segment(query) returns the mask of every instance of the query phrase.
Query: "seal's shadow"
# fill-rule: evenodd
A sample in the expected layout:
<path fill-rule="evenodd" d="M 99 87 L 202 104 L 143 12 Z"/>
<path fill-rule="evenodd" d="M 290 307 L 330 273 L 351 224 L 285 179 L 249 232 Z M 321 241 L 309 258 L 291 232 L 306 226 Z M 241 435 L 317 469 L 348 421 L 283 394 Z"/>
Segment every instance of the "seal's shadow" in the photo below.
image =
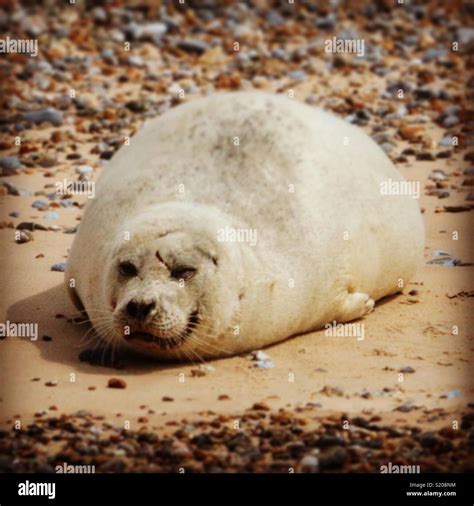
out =
<path fill-rule="evenodd" d="M 125 368 L 118 369 L 103 365 L 92 365 L 79 359 L 79 355 L 82 351 L 93 348 L 98 340 L 92 336 L 92 331 L 85 337 L 91 327 L 89 323 L 75 325 L 67 319 L 77 316 L 78 312 L 73 305 L 63 283 L 52 288 L 24 299 L 10 306 L 7 312 L 7 319 L 11 322 L 25 322 L 38 324 L 38 338 L 35 342 L 27 338 L 21 338 L 38 347 L 42 360 L 66 364 L 76 370 L 84 373 L 105 374 L 111 375 L 111 370 L 121 374 L 139 374 L 166 369 L 177 369 L 182 368 L 182 364 L 176 363 L 161 363 L 146 357 L 129 355 L 120 359 Z M 44 340 L 42 336 L 48 336 L 52 340 Z"/>

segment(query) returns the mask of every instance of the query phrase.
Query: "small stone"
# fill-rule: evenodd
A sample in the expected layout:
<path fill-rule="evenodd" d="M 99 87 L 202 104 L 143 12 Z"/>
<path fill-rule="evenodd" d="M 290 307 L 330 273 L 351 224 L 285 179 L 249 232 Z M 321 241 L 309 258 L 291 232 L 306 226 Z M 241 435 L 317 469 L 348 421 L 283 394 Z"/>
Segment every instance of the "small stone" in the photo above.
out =
<path fill-rule="evenodd" d="M 38 223 L 34 223 L 31 221 L 23 221 L 17 225 L 16 228 L 18 230 L 28 230 L 33 233 L 33 230 L 48 230 L 46 227 Z"/>
<path fill-rule="evenodd" d="M 252 357 L 252 359 L 258 361 L 262 361 L 269 360 L 270 358 L 270 356 L 265 353 L 261 350 L 257 350 L 251 353 Z"/>
<path fill-rule="evenodd" d="M 425 130 L 424 126 L 410 125 L 405 126 L 401 126 L 399 129 L 399 133 L 403 140 L 407 140 L 412 142 L 420 140 L 422 134 Z"/>
<path fill-rule="evenodd" d="M 335 446 L 329 448 L 327 452 L 320 456 L 320 461 L 319 459 L 321 469 L 334 469 L 339 468 L 343 466 L 347 460 L 349 455 L 346 449 L 340 446 Z"/>
<path fill-rule="evenodd" d="M 260 402 L 258 403 L 254 403 L 252 407 L 253 410 L 260 411 L 270 411 L 270 410 L 269 406 L 265 403 L 264 402 Z"/>
<path fill-rule="evenodd" d="M 51 212 L 46 212 L 43 217 L 44 219 L 49 220 L 55 220 L 59 219 L 59 214 L 53 211 L 49 211 Z"/>
<path fill-rule="evenodd" d="M 66 268 L 66 262 L 60 262 L 55 264 L 51 267 L 51 271 L 60 272 L 65 272 Z"/>
<path fill-rule="evenodd" d="M 174 400 L 174 398 L 167 396 L 163 396 L 162 399 L 163 402 L 173 402 Z"/>
<path fill-rule="evenodd" d="M 94 171 L 94 169 L 90 166 L 85 165 L 77 168 L 76 167 L 76 172 L 79 174 L 87 175 L 88 174 L 92 174 Z"/>
<path fill-rule="evenodd" d="M 45 210 L 49 208 L 49 207 L 48 203 L 40 200 L 37 200 L 32 203 L 32 207 L 39 210 Z"/>
<path fill-rule="evenodd" d="M 107 387 L 110 388 L 119 389 L 123 389 L 127 388 L 127 384 L 124 379 L 118 378 L 110 378 L 108 381 Z"/>
<path fill-rule="evenodd" d="M 274 368 L 274 364 L 270 361 L 264 360 L 259 360 L 254 363 L 254 367 L 261 368 L 265 369 Z"/>
<path fill-rule="evenodd" d="M 60 126 L 63 122 L 63 113 L 54 108 L 50 107 L 42 110 L 29 112 L 24 114 L 24 119 L 29 122 L 36 124 L 40 124 L 44 122 L 51 123 L 55 126 Z"/>
<path fill-rule="evenodd" d="M 199 40 L 193 39 L 184 39 L 186 40 L 178 41 L 177 47 L 189 53 L 193 53 L 200 54 L 204 53 L 209 48 L 208 44 Z"/>
<path fill-rule="evenodd" d="M 455 390 L 451 390 L 449 393 L 448 391 L 447 398 L 449 398 L 449 399 L 461 397 L 461 393 L 460 390 L 456 389 Z"/>
<path fill-rule="evenodd" d="M 415 371 L 416 370 L 409 366 L 407 366 L 400 369 L 399 368 L 399 372 L 404 373 L 414 373 Z"/>
<path fill-rule="evenodd" d="M 459 122 L 459 118 L 455 115 L 449 115 L 444 119 L 442 123 L 444 127 L 449 128 L 458 124 Z"/>
<path fill-rule="evenodd" d="M 10 212 L 9 215 L 11 217 L 18 218 L 20 215 L 20 213 L 15 211 L 14 212 Z"/>
<path fill-rule="evenodd" d="M 438 146 L 445 147 L 453 147 L 453 138 L 450 136 L 445 136 L 438 142 Z"/>
<path fill-rule="evenodd" d="M 307 455 L 300 461 L 300 465 L 304 473 L 305 472 L 318 472 L 319 468 L 319 461 L 317 457 L 311 455 Z"/>
<path fill-rule="evenodd" d="M 307 74 L 302 70 L 297 70 L 295 71 L 289 72 L 288 76 L 290 79 L 299 80 L 303 80 L 307 78 Z"/>
<path fill-rule="evenodd" d="M 0 176 L 8 176 L 16 174 L 22 169 L 23 165 L 17 157 L 11 156 L 0 158 Z"/>
<path fill-rule="evenodd" d="M 467 161 L 474 162 L 474 151 L 472 151 L 467 153 L 466 153 L 463 158 L 463 159 Z"/>
<path fill-rule="evenodd" d="M 204 373 L 207 374 L 214 371 L 215 369 L 214 367 L 208 364 L 200 364 L 199 366 L 199 370 Z"/>
<path fill-rule="evenodd" d="M 27 230 L 21 230 L 19 233 L 17 231 L 16 243 L 21 244 L 34 240 L 33 233 Z"/>
<path fill-rule="evenodd" d="M 464 205 L 460 205 L 458 206 L 444 206 L 445 211 L 448 212 L 455 213 L 469 211 L 472 209 L 471 206 L 467 205 L 463 206 Z"/>
<path fill-rule="evenodd" d="M 50 380 L 45 383 L 45 386 L 52 387 L 54 387 L 58 385 L 58 381 L 56 380 Z"/>
<path fill-rule="evenodd" d="M 394 409 L 394 411 L 405 412 L 403 413 L 409 412 L 418 408 L 411 403 L 412 402 L 408 402 L 401 405 Z"/>
<path fill-rule="evenodd" d="M 149 23 L 139 24 L 135 23 L 131 23 L 125 28 L 125 32 L 129 34 L 134 40 L 146 41 L 150 41 L 155 43 L 159 43 L 162 37 L 167 31 L 167 25 L 163 23 L 159 22 L 151 22 Z"/>
<path fill-rule="evenodd" d="M 435 160 L 435 159 L 434 155 L 430 152 L 421 152 L 416 155 L 416 160 L 425 161 L 431 161 Z"/>

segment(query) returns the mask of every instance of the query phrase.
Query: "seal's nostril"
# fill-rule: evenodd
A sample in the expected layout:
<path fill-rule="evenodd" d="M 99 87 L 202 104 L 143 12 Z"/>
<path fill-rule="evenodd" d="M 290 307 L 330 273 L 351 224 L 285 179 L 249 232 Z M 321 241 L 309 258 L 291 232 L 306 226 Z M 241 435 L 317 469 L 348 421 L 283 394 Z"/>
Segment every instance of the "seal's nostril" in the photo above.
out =
<path fill-rule="evenodd" d="M 156 305 L 154 301 L 148 304 L 141 304 L 140 303 L 139 308 L 141 315 L 141 317 L 144 318 L 149 315 L 150 312 L 154 309 Z"/>
<path fill-rule="evenodd" d="M 154 301 L 150 303 L 137 302 L 132 300 L 127 304 L 126 309 L 127 314 L 131 317 L 137 319 L 143 319 L 147 317 L 151 311 L 155 308 L 156 304 Z"/>
<path fill-rule="evenodd" d="M 126 311 L 129 316 L 133 318 L 136 318 L 138 313 L 138 305 L 136 302 L 132 301 L 131 301 L 127 304 L 126 309 Z"/>

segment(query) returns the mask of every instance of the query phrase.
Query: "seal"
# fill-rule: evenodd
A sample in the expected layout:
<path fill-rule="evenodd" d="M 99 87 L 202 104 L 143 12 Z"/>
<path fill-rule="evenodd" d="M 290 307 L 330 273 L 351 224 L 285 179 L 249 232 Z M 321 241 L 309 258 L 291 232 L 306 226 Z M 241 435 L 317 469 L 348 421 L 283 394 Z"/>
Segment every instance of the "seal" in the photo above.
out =
<path fill-rule="evenodd" d="M 125 346 L 163 359 L 192 360 L 237 354 L 260 348 L 284 339 L 321 328 L 328 321 L 346 322 L 366 316 L 379 298 L 401 291 L 416 271 L 423 254 L 424 234 L 421 212 L 414 196 L 398 190 L 407 183 L 375 142 L 360 129 L 331 114 L 286 97 L 258 92 L 219 93 L 180 105 L 146 124 L 129 142 L 120 148 L 99 178 L 95 198 L 87 206 L 67 262 L 66 283 L 77 306 L 86 310 L 98 336 L 112 346 Z"/>

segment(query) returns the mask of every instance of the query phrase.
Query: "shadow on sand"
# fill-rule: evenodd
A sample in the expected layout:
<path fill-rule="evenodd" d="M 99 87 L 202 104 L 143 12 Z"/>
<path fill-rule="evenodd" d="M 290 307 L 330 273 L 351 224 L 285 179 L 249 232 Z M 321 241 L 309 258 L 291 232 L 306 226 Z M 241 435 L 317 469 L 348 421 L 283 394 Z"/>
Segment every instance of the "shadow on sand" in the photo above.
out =
<path fill-rule="evenodd" d="M 79 359 L 79 354 L 86 354 L 99 344 L 94 334 L 89 323 L 74 324 L 69 320 L 79 314 L 70 300 L 66 288 L 62 283 L 50 289 L 19 301 L 8 308 L 7 319 L 11 322 L 33 322 L 38 324 L 38 338 L 35 342 L 27 338 L 20 338 L 38 347 L 42 358 L 46 361 L 67 364 L 74 370 L 85 373 L 104 374 L 110 375 L 111 371 L 119 372 L 117 367 L 112 367 L 110 358 L 107 353 L 95 352 L 94 356 L 98 357 L 98 362 L 93 365 Z M 125 357 L 121 353 L 114 357 L 114 362 L 121 364 L 120 375 L 128 375 L 149 373 L 167 369 L 181 369 L 183 364 L 158 362 L 149 358 L 128 353 Z M 52 340 L 44 340 L 44 336 L 48 336 Z"/>

